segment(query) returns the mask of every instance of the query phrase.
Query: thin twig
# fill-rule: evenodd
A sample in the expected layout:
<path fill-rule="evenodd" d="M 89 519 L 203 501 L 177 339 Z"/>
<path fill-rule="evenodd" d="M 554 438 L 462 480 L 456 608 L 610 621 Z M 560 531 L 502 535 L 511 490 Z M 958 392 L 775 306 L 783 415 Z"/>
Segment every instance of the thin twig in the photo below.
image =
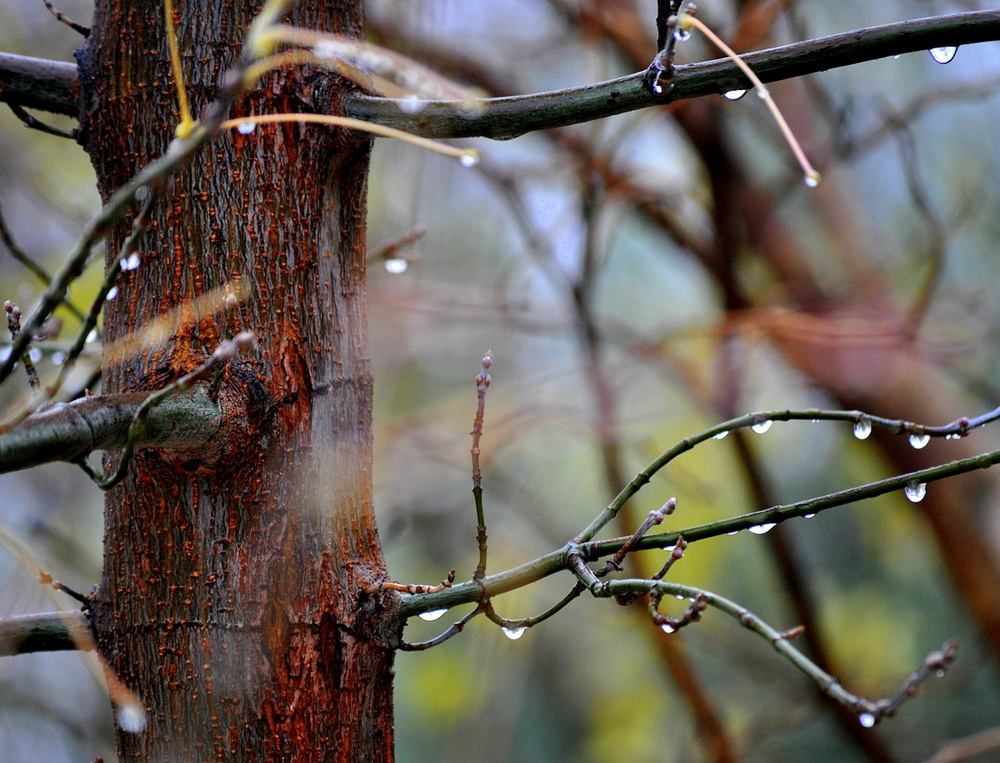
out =
<path fill-rule="evenodd" d="M 40 281 L 47 286 L 51 283 L 51 276 L 22 249 L 15 241 L 7 225 L 2 212 L 0 212 L 0 239 L 14 258 L 32 272 Z M 68 300 L 64 300 L 62 305 L 81 321 L 84 319 L 82 312 Z"/>
<path fill-rule="evenodd" d="M 5 89 L 0 85 L 0 100 L 6 103 L 14 115 L 28 128 L 36 130 L 59 137 L 75 140 L 77 136 L 75 130 L 66 130 L 49 125 L 30 114 L 19 104 L 10 100 L 5 97 Z"/>
<path fill-rule="evenodd" d="M 55 8 L 53 4 L 50 0 L 42 0 L 43 4 L 58 21 L 68 26 L 75 31 L 87 38 L 90 34 L 91 29 L 76 22 Z"/>
<path fill-rule="evenodd" d="M 473 575 L 474 581 L 484 577 L 486 573 L 488 548 L 487 543 L 487 534 L 482 495 L 483 494 L 480 463 L 480 441 L 483 431 L 486 392 L 490 386 L 491 380 L 488 371 L 492 364 L 491 351 L 486 353 L 481 362 L 481 371 L 475 380 L 477 392 L 477 410 L 471 431 L 472 441 L 471 454 L 473 491 L 477 520 L 477 540 L 479 551 L 479 560 Z"/>
<path fill-rule="evenodd" d="M 20 308 L 8 300 L 4 304 L 4 309 L 7 315 L 7 322 L 12 342 L 16 340 L 21 331 L 20 320 L 22 314 Z M 32 350 L 28 349 L 24 353 L 21 359 L 23 363 L 28 378 L 29 386 L 33 389 L 37 389 L 40 384 L 38 374 L 33 362 L 30 357 Z"/>

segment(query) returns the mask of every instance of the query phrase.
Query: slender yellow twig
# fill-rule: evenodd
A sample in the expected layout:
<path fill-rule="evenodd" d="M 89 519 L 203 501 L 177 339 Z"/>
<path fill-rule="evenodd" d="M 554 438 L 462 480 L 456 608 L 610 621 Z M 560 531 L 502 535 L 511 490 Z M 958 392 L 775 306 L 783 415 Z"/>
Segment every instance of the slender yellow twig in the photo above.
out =
<path fill-rule="evenodd" d="M 172 69 L 176 87 L 181 120 L 175 131 L 176 137 L 183 139 L 189 135 L 194 125 L 184 82 L 179 50 L 176 33 L 173 10 L 173 0 L 164 0 L 164 7 L 165 25 Z"/>
<path fill-rule="evenodd" d="M 107 691 L 112 702 L 116 708 L 119 725 L 127 731 L 138 732 L 145 726 L 145 712 L 138 696 L 121 682 L 97 652 L 91 634 L 68 626 L 68 631 L 88 669 L 97 683 Z M 4 523 L 0 520 L 0 548 L 7 552 L 21 567 L 43 585 L 43 591 L 57 609 L 65 609 L 65 601 L 58 594 L 51 577 L 47 574 L 29 546 L 22 540 Z"/>
<path fill-rule="evenodd" d="M 692 27 L 696 28 L 703 34 L 740 68 L 757 89 L 759 95 L 767 105 L 804 172 L 806 186 L 815 187 L 820 182 L 820 175 L 812 166 L 777 106 L 771 97 L 768 89 L 747 64 L 720 38 L 700 20 L 688 13 L 683 13 L 678 16 L 677 24 L 680 29 L 687 31 Z"/>
<path fill-rule="evenodd" d="M 306 113 L 278 114 L 249 116 L 228 120 L 221 125 L 222 129 L 237 129 L 244 125 L 253 125 L 284 122 L 303 122 L 330 125 L 365 131 L 381 136 L 393 138 L 452 157 L 459 159 L 464 166 L 473 166 L 478 162 L 479 154 L 478 149 L 461 149 L 386 126 L 347 117 Z"/>

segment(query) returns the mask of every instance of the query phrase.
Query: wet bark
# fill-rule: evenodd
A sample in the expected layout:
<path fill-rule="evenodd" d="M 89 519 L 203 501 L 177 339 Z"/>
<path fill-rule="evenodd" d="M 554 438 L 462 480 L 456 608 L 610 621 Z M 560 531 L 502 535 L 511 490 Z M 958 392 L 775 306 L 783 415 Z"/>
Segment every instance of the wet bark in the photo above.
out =
<path fill-rule="evenodd" d="M 137 331 L 158 315 L 228 283 L 241 282 L 245 296 L 234 308 L 214 314 L 187 313 L 181 329 L 148 352 L 119 359 L 109 354 L 103 382 L 106 393 L 157 389 L 200 364 L 220 341 L 246 328 L 257 333 L 258 348 L 229 367 L 219 395 L 232 427 L 211 446 L 198 452 L 140 451 L 127 477 L 107 498 L 104 575 L 91 607 L 99 650 L 119 678 L 140 696 L 150 718 L 145 732 L 118 736 L 122 760 L 389 760 L 392 756 L 390 613 L 375 599 L 358 606 L 355 591 L 385 575 L 371 505 L 371 375 L 367 349 L 365 289 L 365 202 L 368 143 L 335 128 L 284 124 L 222 134 L 176 175 L 154 210 L 154 225 L 142 242 L 140 268 L 123 274 L 118 298 L 107 307 L 104 330 L 106 347 Z M 166 149 L 179 118 L 160 2 L 99 0 L 90 39 L 80 52 L 81 140 L 92 159 L 104 198 Z M 195 115 L 213 96 L 220 76 L 235 62 L 256 4 L 185 0 L 176 11 L 183 67 Z M 346 85 L 319 71 L 300 68 L 274 72 L 233 109 L 235 115 L 297 111 L 337 113 Z M 291 18 L 296 24 L 356 36 L 361 32 L 361 10 L 354 0 L 301 3 Z M 127 219 L 109 234 L 108 252 L 116 252 L 129 226 Z"/>

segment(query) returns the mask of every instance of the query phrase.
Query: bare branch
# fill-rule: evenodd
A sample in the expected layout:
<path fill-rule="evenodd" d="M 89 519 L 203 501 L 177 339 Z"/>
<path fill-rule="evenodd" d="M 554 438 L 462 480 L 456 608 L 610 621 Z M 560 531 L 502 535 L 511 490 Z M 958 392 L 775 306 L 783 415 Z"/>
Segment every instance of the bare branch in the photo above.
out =
<path fill-rule="evenodd" d="M 474 109 L 464 101 L 407 101 L 352 95 L 345 100 L 346 113 L 352 117 L 391 126 L 425 137 L 451 138 L 480 136 L 501 139 L 516 137 L 529 132 L 588 121 L 651 106 L 751 87 L 734 62 L 723 59 L 675 67 L 671 87 L 661 96 L 653 96 L 644 83 L 645 71 L 602 83 L 556 91 L 479 101 Z M 919 19 L 857 30 L 747 54 L 741 57 L 764 82 L 783 80 L 881 58 L 943 46 L 957 46 L 1000 39 L 1000 11 L 980 11 Z"/>
<path fill-rule="evenodd" d="M 0 656 L 7 656 L 46 651 L 78 650 L 84 645 L 93 645 L 90 624 L 84 614 L 78 611 L 48 613 L 24 615 L 0 619 Z"/>
<path fill-rule="evenodd" d="M 132 421 L 149 394 L 141 392 L 83 398 L 67 404 L 58 404 L 29 416 L 11 431 L 0 435 L 0 474 L 55 461 L 75 462 L 95 450 L 115 450 L 125 446 Z M 221 425 L 222 411 L 203 390 L 195 390 L 188 394 L 175 396 L 149 411 L 141 444 L 145 447 L 198 447 L 211 441 Z"/>
<path fill-rule="evenodd" d="M 8 103 L 74 117 L 79 116 L 77 69 L 75 64 L 4 53 L 0 53 L 0 84 L 4 91 L 4 98 Z"/>

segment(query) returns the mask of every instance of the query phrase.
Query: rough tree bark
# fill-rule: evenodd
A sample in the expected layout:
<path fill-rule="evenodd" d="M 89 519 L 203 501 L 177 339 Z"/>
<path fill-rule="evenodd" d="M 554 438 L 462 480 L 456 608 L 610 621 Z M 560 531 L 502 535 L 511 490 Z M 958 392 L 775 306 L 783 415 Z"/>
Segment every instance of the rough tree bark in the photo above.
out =
<path fill-rule="evenodd" d="M 365 288 L 365 201 L 368 143 L 352 134 L 324 127 L 287 124 L 259 127 L 253 134 L 222 134 L 176 175 L 153 210 L 154 224 L 142 241 L 140 269 L 123 274 L 119 297 L 106 309 L 105 344 L 115 343 L 167 310 L 228 282 L 241 281 L 247 298 L 226 313 L 190 316 L 182 329 L 151 352 L 108 362 L 103 381 L 106 392 L 153 390 L 194 368 L 223 339 L 247 328 L 259 336 L 255 354 L 230 366 L 221 394 L 230 429 L 216 437 L 217 448 L 186 453 L 140 451 L 127 479 L 107 497 L 104 573 L 91 608 L 99 649 L 116 674 L 141 697 L 149 715 L 145 732 L 118 736 L 124 760 L 387 760 L 392 758 L 392 616 L 370 599 L 358 610 L 355 591 L 385 575 L 371 504 L 371 376 L 367 352 Z M 81 141 L 93 160 L 104 199 L 166 148 L 179 118 L 160 2 L 98 0 L 91 37 L 80 52 Z M 195 113 L 213 97 L 220 76 L 234 63 L 257 4 L 216 0 L 184 0 L 175 11 L 183 66 Z M 234 108 L 234 115 L 296 111 L 336 113 L 347 84 L 301 66 L 274 73 Z M 300 3 L 291 20 L 303 26 L 357 36 L 361 31 L 361 4 L 353 0 Z M 116 252 L 129 227 L 126 220 L 109 233 L 108 252 Z"/>

